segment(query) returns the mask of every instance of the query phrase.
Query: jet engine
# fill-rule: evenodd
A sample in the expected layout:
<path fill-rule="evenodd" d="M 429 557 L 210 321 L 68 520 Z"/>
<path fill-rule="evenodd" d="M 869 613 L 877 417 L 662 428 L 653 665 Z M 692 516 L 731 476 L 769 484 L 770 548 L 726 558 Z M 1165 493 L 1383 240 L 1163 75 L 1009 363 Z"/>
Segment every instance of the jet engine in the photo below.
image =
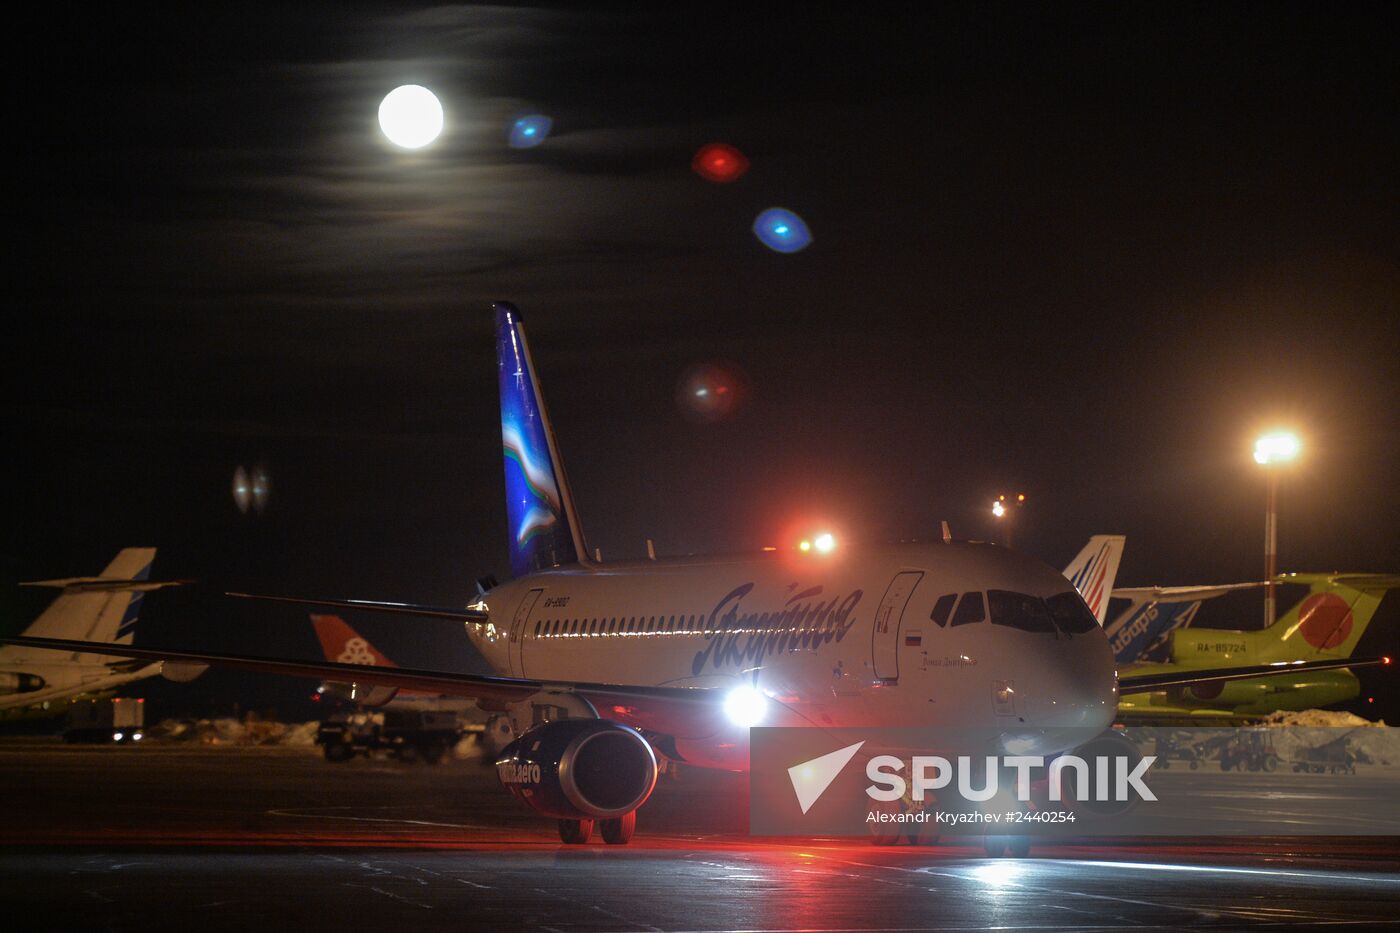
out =
<path fill-rule="evenodd" d="M 658 766 L 654 751 L 638 731 L 614 721 L 593 719 L 569 719 L 541 724 L 524 733 L 502 751 L 496 762 L 499 779 L 513 795 L 546 817 L 570 820 L 617 819 L 635 810 L 649 798 L 657 780 Z"/>
<path fill-rule="evenodd" d="M 0 695 L 31 692 L 42 689 L 46 683 L 44 679 L 36 675 L 24 673 L 0 673 Z"/>

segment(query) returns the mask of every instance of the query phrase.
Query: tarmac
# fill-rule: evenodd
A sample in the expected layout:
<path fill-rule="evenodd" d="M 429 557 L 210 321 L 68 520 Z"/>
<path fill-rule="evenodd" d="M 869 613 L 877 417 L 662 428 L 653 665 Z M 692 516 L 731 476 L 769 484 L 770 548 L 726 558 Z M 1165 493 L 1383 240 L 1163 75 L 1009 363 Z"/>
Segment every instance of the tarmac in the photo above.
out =
<path fill-rule="evenodd" d="M 1103 930 L 1400 927 L 1400 841 L 1393 837 L 1116 840 L 1037 846 L 1032 858 L 987 860 L 978 846 L 958 842 L 934 847 L 877 847 L 851 840 L 758 840 L 748 836 L 744 777 L 689 770 L 664 780 L 639 814 L 638 833 L 630 846 L 562 846 L 552 825 L 514 803 L 481 762 L 453 760 L 437 766 L 380 759 L 328 764 L 314 748 L 171 745 L 84 747 L 31 739 L 0 740 L 0 893 L 9 917 L 24 916 L 26 929 L 192 930 L 313 928 L 592 931 Z"/>

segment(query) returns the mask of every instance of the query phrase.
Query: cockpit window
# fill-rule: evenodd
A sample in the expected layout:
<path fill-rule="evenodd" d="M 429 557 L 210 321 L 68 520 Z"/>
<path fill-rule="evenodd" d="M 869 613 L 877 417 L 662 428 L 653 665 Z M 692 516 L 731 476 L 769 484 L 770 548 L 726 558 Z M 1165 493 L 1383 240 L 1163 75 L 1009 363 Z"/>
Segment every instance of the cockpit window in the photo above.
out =
<path fill-rule="evenodd" d="M 952 618 L 951 625 L 956 626 L 980 622 L 986 618 L 985 607 L 981 591 L 964 594 Z"/>
<path fill-rule="evenodd" d="M 1047 598 L 1046 602 L 1054 622 L 1061 631 L 1072 634 L 1083 634 L 1098 627 L 1098 620 L 1090 611 L 1081 596 L 1072 590 Z"/>
<path fill-rule="evenodd" d="M 1040 598 L 1024 594 L 999 590 L 989 590 L 987 594 L 992 623 L 1016 628 L 1031 632 L 1055 634 L 1057 630 L 1045 602 Z"/>
<path fill-rule="evenodd" d="M 945 595 L 939 598 L 933 608 L 930 617 L 938 626 L 944 627 L 947 623 L 957 597 L 957 593 Z"/>

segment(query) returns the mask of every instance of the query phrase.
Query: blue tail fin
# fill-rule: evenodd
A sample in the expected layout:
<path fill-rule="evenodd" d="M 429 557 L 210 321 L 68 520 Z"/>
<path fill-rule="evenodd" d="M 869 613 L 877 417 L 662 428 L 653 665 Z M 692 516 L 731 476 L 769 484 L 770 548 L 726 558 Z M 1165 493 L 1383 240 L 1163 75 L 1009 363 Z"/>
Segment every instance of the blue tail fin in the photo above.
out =
<path fill-rule="evenodd" d="M 527 344 L 518 310 L 508 302 L 495 303 L 498 366 L 511 567 L 516 576 L 580 561 L 587 553 Z"/>

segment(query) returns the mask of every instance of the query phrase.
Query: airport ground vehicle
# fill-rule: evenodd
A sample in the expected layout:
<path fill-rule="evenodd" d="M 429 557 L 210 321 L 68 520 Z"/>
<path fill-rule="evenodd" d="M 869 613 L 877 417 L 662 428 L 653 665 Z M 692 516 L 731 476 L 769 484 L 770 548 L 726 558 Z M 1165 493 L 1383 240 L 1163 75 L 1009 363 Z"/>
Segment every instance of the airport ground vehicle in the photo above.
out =
<path fill-rule="evenodd" d="M 1219 758 L 1221 771 L 1238 770 L 1273 772 L 1278 769 L 1281 759 L 1274 747 L 1273 735 L 1267 727 L 1246 730 L 1242 730 L 1221 749 Z"/>
<path fill-rule="evenodd" d="M 1170 736 L 1160 736 L 1156 739 L 1155 752 L 1157 759 L 1157 766 L 1165 770 L 1171 768 L 1174 762 L 1187 767 L 1191 770 L 1197 770 L 1203 757 L 1203 752 L 1201 746 L 1189 740 L 1189 735 L 1174 734 Z"/>
<path fill-rule="evenodd" d="M 69 705 L 63 739 L 68 743 L 89 742 L 133 743 L 141 741 L 144 736 L 144 700 L 140 698 L 125 698 L 116 697 L 73 702 Z"/>
<path fill-rule="evenodd" d="M 1323 773 L 1341 773 L 1356 774 L 1356 765 L 1362 758 L 1351 746 L 1349 735 L 1344 735 L 1322 745 L 1299 750 L 1294 759 L 1292 768 L 1294 772 Z"/>
<path fill-rule="evenodd" d="M 360 712 L 337 715 L 320 723 L 316 739 L 328 761 L 346 761 L 359 754 L 370 755 L 380 750 L 399 760 L 420 759 L 431 764 L 438 764 L 464 735 L 455 713 L 423 710 L 386 710 L 381 712 Z"/>

